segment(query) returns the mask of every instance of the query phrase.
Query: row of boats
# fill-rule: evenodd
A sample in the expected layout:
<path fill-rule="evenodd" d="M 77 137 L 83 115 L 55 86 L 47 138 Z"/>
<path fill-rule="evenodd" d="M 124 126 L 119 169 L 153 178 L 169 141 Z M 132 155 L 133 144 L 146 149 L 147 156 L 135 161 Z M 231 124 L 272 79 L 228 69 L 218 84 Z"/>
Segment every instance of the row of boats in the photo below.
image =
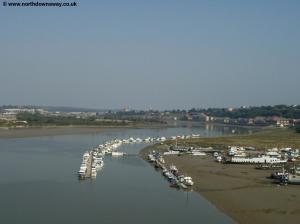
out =
<path fill-rule="evenodd" d="M 239 163 L 243 162 L 246 163 L 277 163 L 294 162 L 300 159 L 300 150 L 298 149 L 286 148 L 273 148 L 262 151 L 260 150 L 256 150 L 256 149 L 252 147 L 248 147 L 230 146 L 230 147 L 227 152 L 228 156 L 232 157 L 234 159 L 233 162 L 235 162 L 235 160 Z M 248 155 L 250 155 L 254 154 L 252 153 L 257 153 L 257 158 L 253 158 Z M 264 161 L 260 158 L 265 157 Z"/>
<path fill-rule="evenodd" d="M 86 151 L 83 155 L 82 162 L 79 169 L 78 174 L 79 178 L 82 179 L 92 178 L 96 178 L 97 174 L 97 171 L 101 170 L 103 168 L 104 164 L 103 158 L 106 154 L 119 153 L 114 151 L 123 143 L 119 140 L 112 140 L 99 145 L 95 148 L 89 151 Z M 118 155 L 120 154 L 115 154 Z"/>
<path fill-rule="evenodd" d="M 155 137 L 137 138 L 132 137 L 121 139 L 116 139 L 112 141 L 115 144 L 121 144 L 138 143 L 146 143 L 159 142 L 163 142 L 167 140 L 185 139 L 194 138 L 198 138 L 201 136 L 198 134 L 193 134 L 189 135 L 180 135 L 168 137 L 163 137 L 165 136 L 159 137 Z M 104 145 L 98 145 L 101 147 Z"/>
<path fill-rule="evenodd" d="M 122 144 L 143 143 L 154 143 L 163 142 L 167 140 L 194 138 L 201 136 L 197 134 L 191 134 L 193 135 L 188 135 L 172 136 L 168 138 L 164 137 L 165 136 L 160 137 L 156 137 L 136 138 L 132 137 L 121 139 L 116 139 L 100 144 L 96 147 L 91 150 L 86 151 L 83 155 L 81 164 L 78 173 L 80 179 L 92 178 L 96 178 L 98 172 L 104 165 L 103 157 L 108 154 L 114 156 L 122 156 L 127 154 L 123 152 L 116 151 Z"/>
<path fill-rule="evenodd" d="M 123 144 L 136 143 L 161 141 L 165 141 L 166 137 L 154 138 L 149 137 L 144 139 L 131 137 L 127 139 L 116 139 L 100 144 L 96 147 L 91 150 L 86 151 L 83 155 L 81 164 L 79 169 L 78 174 L 79 179 L 96 178 L 97 174 L 97 170 L 98 172 L 104 165 L 103 157 L 108 154 L 114 156 L 122 156 L 126 153 L 115 151 Z"/>
<path fill-rule="evenodd" d="M 103 159 L 101 155 L 94 151 L 86 151 L 83 155 L 82 162 L 80 166 L 80 168 L 78 172 L 78 177 L 81 179 L 92 178 L 96 178 L 97 174 L 97 171 L 101 169 L 104 165 Z"/>
<path fill-rule="evenodd" d="M 174 165 L 170 165 L 168 169 L 166 165 L 162 155 L 159 152 L 153 151 L 152 152 L 148 154 L 148 158 L 149 162 L 153 163 L 155 167 L 162 170 L 162 174 L 167 178 L 170 183 L 170 186 L 173 187 L 185 189 L 194 185 L 194 183 L 191 177 L 182 175 L 180 175 L 178 170 L 176 166 Z"/>

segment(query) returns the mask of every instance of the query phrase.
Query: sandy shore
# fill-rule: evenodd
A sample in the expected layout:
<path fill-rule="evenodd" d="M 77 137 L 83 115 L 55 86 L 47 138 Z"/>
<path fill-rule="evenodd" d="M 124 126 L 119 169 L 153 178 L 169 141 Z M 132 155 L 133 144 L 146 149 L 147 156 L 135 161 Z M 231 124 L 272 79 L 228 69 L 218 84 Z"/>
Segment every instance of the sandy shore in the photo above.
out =
<path fill-rule="evenodd" d="M 210 155 L 205 157 L 185 155 L 183 156 L 170 155 L 164 157 L 167 164 L 175 164 L 182 174 L 191 176 L 195 183 L 193 190 L 198 192 L 210 201 L 217 207 L 239 223 L 298 223 L 300 219 L 300 186 L 294 185 L 284 186 L 280 186 L 268 178 L 271 172 L 270 170 L 257 170 L 251 165 L 244 165 L 222 164 L 216 163 Z M 145 156 L 149 150 L 153 150 L 155 148 L 147 148 L 141 151 L 141 156 L 145 158 Z M 161 150 L 164 146 L 159 146 Z"/>
<path fill-rule="evenodd" d="M 160 124 L 154 124 L 152 125 L 143 125 L 121 126 L 100 126 L 102 127 L 96 126 L 62 126 L 44 127 L 40 127 L 18 128 L 5 128 L 1 127 L 0 130 L 0 139 L 15 138 L 37 137 L 46 136 L 66 135 L 75 134 L 84 134 L 104 132 L 111 131 L 116 131 L 124 129 L 133 128 L 155 128 L 168 127 L 168 125 Z"/>

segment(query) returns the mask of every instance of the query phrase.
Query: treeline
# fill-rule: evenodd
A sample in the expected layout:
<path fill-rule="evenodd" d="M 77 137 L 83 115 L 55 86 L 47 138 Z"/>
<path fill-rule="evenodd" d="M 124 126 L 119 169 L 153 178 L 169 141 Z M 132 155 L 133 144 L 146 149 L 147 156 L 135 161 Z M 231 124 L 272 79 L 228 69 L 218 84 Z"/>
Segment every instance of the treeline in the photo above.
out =
<path fill-rule="evenodd" d="M 193 109 L 189 110 L 190 114 L 192 112 L 201 112 L 209 116 L 219 117 L 240 118 L 254 118 L 259 116 L 268 117 L 273 116 L 277 116 L 286 118 L 291 119 L 300 119 L 300 107 L 299 105 L 295 106 L 281 105 L 277 105 L 273 106 L 269 106 L 251 107 L 247 107 L 235 108 L 232 110 L 230 110 L 226 108 L 220 108 L 198 109 Z"/>
<path fill-rule="evenodd" d="M 26 112 L 22 113 L 17 114 L 17 120 L 22 121 L 27 121 L 29 125 L 33 125 L 31 126 L 38 125 L 89 125 L 111 125 L 109 124 L 118 125 L 122 125 L 126 123 L 127 122 L 119 123 L 121 122 L 107 121 L 109 122 L 103 121 L 97 121 L 96 117 L 81 118 L 77 118 L 73 116 L 46 116 L 39 113 L 31 113 Z"/>

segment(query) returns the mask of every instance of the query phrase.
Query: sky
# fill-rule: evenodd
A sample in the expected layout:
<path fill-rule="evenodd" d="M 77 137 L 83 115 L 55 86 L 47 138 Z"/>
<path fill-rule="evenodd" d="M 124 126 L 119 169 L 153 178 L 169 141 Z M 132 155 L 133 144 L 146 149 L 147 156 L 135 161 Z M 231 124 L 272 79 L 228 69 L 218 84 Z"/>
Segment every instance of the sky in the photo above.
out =
<path fill-rule="evenodd" d="M 127 107 L 137 109 L 180 109 L 218 107 L 228 107 L 283 104 L 300 104 L 300 0 L 241 0 L 237 1 L 229 0 L 186 1 L 178 0 L 125 1 L 77 0 L 78 7 L 5 7 L 0 4 L 0 104 L 39 105 L 65 106 L 112 109 Z M 53 0 L 40 0 L 40 2 L 50 2 Z"/>

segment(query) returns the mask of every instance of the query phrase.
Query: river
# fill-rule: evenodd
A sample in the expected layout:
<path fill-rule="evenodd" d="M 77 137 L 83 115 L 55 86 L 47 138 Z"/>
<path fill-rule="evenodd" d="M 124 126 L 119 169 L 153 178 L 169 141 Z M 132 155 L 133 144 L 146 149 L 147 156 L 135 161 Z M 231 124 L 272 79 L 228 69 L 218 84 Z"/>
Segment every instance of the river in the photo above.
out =
<path fill-rule="evenodd" d="M 228 127 L 211 127 L 190 124 L 171 128 L 111 130 L 104 132 L 85 134 L 9 139 L 0 139 L 0 223 L 20 223 L 24 224 L 47 223 L 120 223 L 124 224 L 131 223 L 181 223 L 185 222 L 196 223 L 233 223 L 233 221 L 200 195 L 196 193 L 176 190 L 169 187 L 167 182 L 160 173 L 136 155 L 132 155 L 122 158 L 114 158 L 106 156 L 104 160 L 104 168 L 98 172 L 96 180 L 79 181 L 77 175 L 83 152 L 92 147 L 115 138 L 162 136 L 169 137 L 173 135 L 195 133 L 204 136 L 217 136 L 226 133 L 232 133 L 233 128 L 236 133 L 248 132 L 248 129 Z M 133 154 L 137 154 L 146 144 L 121 145 L 120 150 Z"/>

